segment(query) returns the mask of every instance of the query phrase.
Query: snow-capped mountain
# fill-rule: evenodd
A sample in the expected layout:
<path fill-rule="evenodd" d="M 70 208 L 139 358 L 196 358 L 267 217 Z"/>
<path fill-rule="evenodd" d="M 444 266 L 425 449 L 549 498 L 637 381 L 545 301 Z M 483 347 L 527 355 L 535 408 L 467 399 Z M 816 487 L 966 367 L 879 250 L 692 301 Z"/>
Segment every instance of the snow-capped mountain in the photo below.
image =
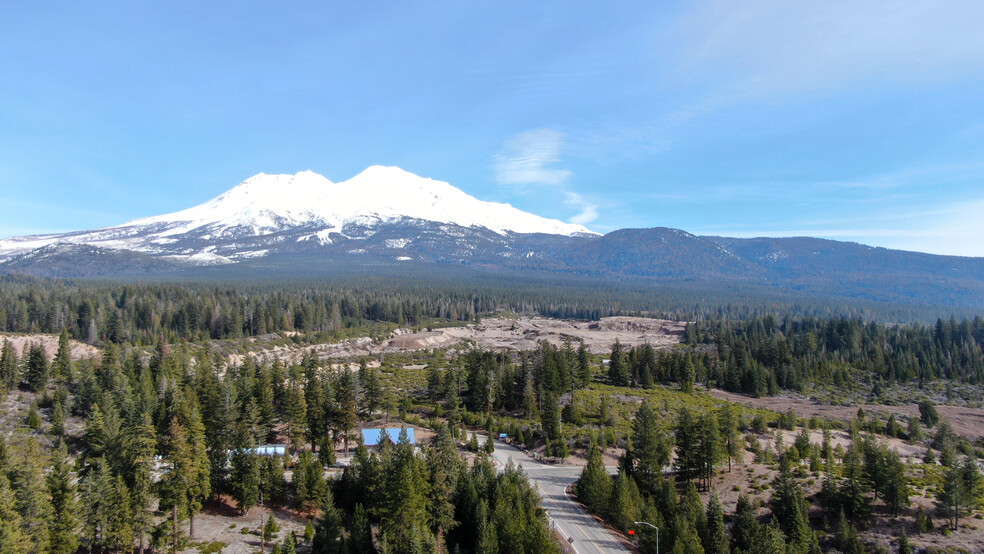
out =
<path fill-rule="evenodd" d="M 294 250 L 368 239 L 383 227 L 395 225 L 410 226 L 405 236 L 392 236 L 382 245 L 391 250 L 405 249 L 420 238 L 422 228 L 444 225 L 443 233 L 459 244 L 464 235 L 477 234 L 494 243 L 518 234 L 540 234 L 570 236 L 596 234 L 582 226 L 540 217 L 504 204 L 478 200 L 448 183 L 420 177 L 396 167 L 372 166 L 351 179 L 337 183 L 310 171 L 289 175 L 258 174 L 208 202 L 179 212 L 139 219 L 121 225 L 89 231 L 0 239 L 0 261 L 58 244 L 88 245 L 113 250 L 130 250 L 198 264 L 230 263 L 239 259 L 263 256 L 273 251 Z"/>
<path fill-rule="evenodd" d="M 167 275 L 249 278 L 321 277 L 332 272 L 374 272 L 397 268 L 398 275 L 426 274 L 445 278 L 451 266 L 468 267 L 483 275 L 561 276 L 565 279 L 642 279 L 655 282 L 712 283 L 711 290 L 726 291 L 741 287 L 774 288 L 783 295 L 795 293 L 856 297 L 867 300 L 957 306 L 984 306 L 984 258 L 960 258 L 874 248 L 856 244 L 807 238 L 745 239 L 696 236 L 674 228 L 620 229 L 601 236 L 581 226 L 539 217 L 504 204 L 483 202 L 446 183 L 420 177 L 397 168 L 375 166 L 346 181 L 335 183 L 310 171 L 291 175 L 257 175 L 210 201 L 182 211 L 95 230 L 0 240 L 0 276 L 16 273 L 69 278 L 138 278 Z"/>

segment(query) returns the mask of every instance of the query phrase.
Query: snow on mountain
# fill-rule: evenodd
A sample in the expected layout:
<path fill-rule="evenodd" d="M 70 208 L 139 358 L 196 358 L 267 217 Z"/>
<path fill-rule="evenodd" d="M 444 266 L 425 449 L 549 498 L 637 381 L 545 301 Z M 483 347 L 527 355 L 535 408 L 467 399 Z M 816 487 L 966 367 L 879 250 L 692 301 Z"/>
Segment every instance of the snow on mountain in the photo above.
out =
<path fill-rule="evenodd" d="M 594 234 L 583 226 L 544 218 L 516 209 L 509 205 L 478 200 L 448 183 L 420 177 L 396 167 L 372 166 L 347 181 L 335 183 L 314 172 L 306 171 L 291 175 L 275 175 L 259 174 L 207 203 L 180 212 L 136 220 L 123 226 L 184 223 L 170 230 L 168 234 L 177 234 L 208 225 L 216 225 L 222 228 L 248 227 L 257 234 L 315 222 L 330 227 L 341 227 L 351 222 L 391 221 L 402 217 L 455 224 L 467 227 L 484 227 L 499 233 Z"/>
<path fill-rule="evenodd" d="M 488 229 L 500 235 L 515 233 L 539 233 L 557 235 L 596 234 L 582 226 L 536 216 L 506 204 L 481 201 L 445 182 L 420 177 L 396 167 L 372 166 L 349 180 L 337 183 L 311 171 L 280 175 L 258 174 L 208 202 L 182 211 L 138 219 L 114 227 L 61 234 L 0 239 L 0 258 L 59 243 L 89 244 L 112 249 L 128 249 L 151 253 L 185 257 L 192 262 L 200 261 L 209 248 L 178 248 L 190 233 L 199 241 L 268 235 L 298 227 L 314 229 L 310 237 L 327 244 L 331 233 L 340 233 L 345 226 L 352 224 L 367 226 L 411 219 Z M 223 258 L 209 257 L 209 263 L 222 263 Z"/>

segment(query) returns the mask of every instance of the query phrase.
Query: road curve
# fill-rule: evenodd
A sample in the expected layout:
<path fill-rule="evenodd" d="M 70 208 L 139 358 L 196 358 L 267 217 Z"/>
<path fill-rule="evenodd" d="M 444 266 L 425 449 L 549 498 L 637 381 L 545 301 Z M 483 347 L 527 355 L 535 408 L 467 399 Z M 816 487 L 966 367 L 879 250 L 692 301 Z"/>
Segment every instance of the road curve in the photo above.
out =
<path fill-rule="evenodd" d="M 495 440 L 494 456 L 497 468 L 501 471 L 511 459 L 514 465 L 521 466 L 528 478 L 543 498 L 543 505 L 554 526 L 560 530 L 562 536 L 574 541 L 568 541 L 575 551 L 580 554 L 627 552 L 626 547 L 592 516 L 566 495 L 566 488 L 580 477 L 581 467 L 545 464 L 532 458 L 522 451 L 500 440 Z M 486 437 L 482 434 L 477 434 L 480 443 L 484 443 Z"/>

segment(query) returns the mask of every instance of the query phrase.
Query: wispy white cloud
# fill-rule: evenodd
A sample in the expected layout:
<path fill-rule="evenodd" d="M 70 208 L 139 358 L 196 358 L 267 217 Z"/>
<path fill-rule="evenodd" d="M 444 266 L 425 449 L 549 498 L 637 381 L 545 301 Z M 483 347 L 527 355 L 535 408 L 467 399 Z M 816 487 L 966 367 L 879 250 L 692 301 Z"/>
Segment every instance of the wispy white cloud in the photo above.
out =
<path fill-rule="evenodd" d="M 773 228 L 704 228 L 698 233 L 748 238 L 755 237 L 786 237 L 807 236 L 854 241 L 864 244 L 897 249 L 948 255 L 984 257 L 984 218 L 980 218 L 984 210 L 984 199 L 928 207 L 924 212 L 899 215 L 893 225 L 872 227 L 864 225 L 871 220 L 883 218 L 858 218 L 853 221 L 843 220 L 844 226 L 805 225 L 801 227 Z"/>
<path fill-rule="evenodd" d="M 570 170 L 558 166 L 562 161 L 561 153 L 564 147 L 564 135 L 556 130 L 546 128 L 523 132 L 505 141 L 501 150 L 494 158 L 495 179 L 498 184 L 512 188 L 516 192 L 528 192 L 531 187 L 548 187 L 556 193 L 562 193 L 564 205 L 578 211 L 567 221 L 585 225 L 598 219 L 600 215 L 598 204 L 581 194 L 568 189 L 568 182 L 572 174 Z"/>
<path fill-rule="evenodd" d="M 561 161 L 560 155 L 564 142 L 563 134 L 553 129 L 537 129 L 523 132 L 506 141 L 502 149 L 495 157 L 494 169 L 497 182 L 502 185 L 546 185 L 557 186 L 562 185 L 569 179 L 571 172 L 566 169 L 551 167 Z"/>
<path fill-rule="evenodd" d="M 579 213 L 569 219 L 570 222 L 585 225 L 594 221 L 599 218 L 599 205 L 589 201 L 582 195 L 577 193 L 569 191 L 565 193 L 565 205 L 578 209 Z"/>

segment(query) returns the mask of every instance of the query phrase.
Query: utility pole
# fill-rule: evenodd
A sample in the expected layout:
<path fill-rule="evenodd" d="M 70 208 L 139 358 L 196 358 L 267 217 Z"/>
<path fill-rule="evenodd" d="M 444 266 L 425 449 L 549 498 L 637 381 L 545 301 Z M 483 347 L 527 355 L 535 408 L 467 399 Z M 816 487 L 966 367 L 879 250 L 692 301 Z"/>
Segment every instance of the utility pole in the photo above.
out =
<path fill-rule="evenodd" d="M 659 554 L 659 528 L 656 526 L 647 522 L 641 521 L 635 521 L 634 524 L 639 525 L 645 525 L 654 528 L 656 531 L 656 554 Z"/>

